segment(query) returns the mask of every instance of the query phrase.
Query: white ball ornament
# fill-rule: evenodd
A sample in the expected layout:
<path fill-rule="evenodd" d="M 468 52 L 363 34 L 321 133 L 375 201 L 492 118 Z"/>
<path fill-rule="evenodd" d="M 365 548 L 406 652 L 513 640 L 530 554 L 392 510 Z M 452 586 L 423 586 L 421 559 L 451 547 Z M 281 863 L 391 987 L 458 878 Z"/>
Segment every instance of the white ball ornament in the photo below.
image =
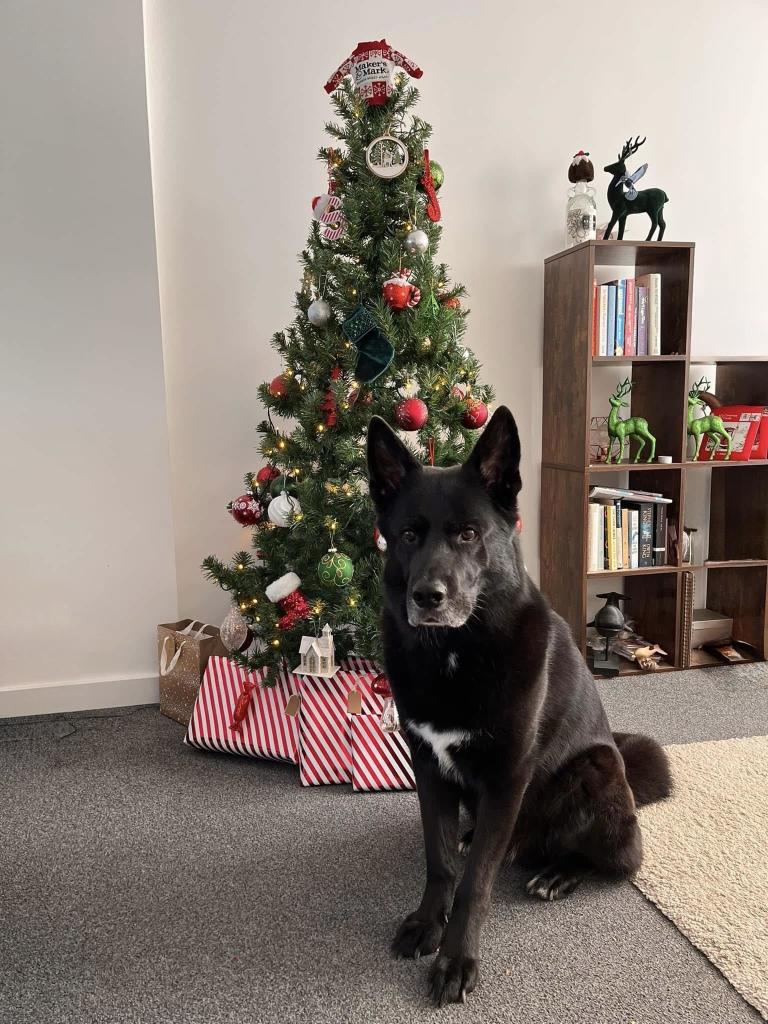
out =
<path fill-rule="evenodd" d="M 421 229 L 415 229 L 406 236 L 404 242 L 404 248 L 409 255 L 413 255 L 422 254 L 428 250 L 429 240 L 426 232 Z"/>
<path fill-rule="evenodd" d="M 329 323 L 331 316 L 331 308 L 329 303 L 324 299 L 318 298 L 309 305 L 307 312 L 307 316 L 310 323 L 317 328 L 325 328 Z"/>
<path fill-rule="evenodd" d="M 298 514 L 301 510 L 301 506 L 297 499 L 291 497 L 285 489 L 281 494 L 270 501 L 268 508 L 268 517 L 274 525 L 283 528 L 288 527 L 292 516 Z"/>

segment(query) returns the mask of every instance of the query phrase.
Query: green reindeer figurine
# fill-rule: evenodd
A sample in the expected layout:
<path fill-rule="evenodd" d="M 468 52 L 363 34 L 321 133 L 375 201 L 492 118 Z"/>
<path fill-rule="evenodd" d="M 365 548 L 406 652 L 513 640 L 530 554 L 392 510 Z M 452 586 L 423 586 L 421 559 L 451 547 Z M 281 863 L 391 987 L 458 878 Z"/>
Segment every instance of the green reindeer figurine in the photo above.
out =
<path fill-rule="evenodd" d="M 618 456 L 615 460 L 617 464 L 623 462 L 630 435 L 635 436 L 640 442 L 635 454 L 634 463 L 639 462 L 641 452 L 649 440 L 651 444 L 650 453 L 646 461 L 651 463 L 655 457 L 656 445 L 656 438 L 650 433 L 647 422 L 643 417 L 634 416 L 622 420 L 619 415 L 619 407 L 628 407 L 628 403 L 623 400 L 629 393 L 632 387 L 631 381 L 627 377 L 617 388 L 613 395 L 609 399 L 611 410 L 608 420 L 608 429 L 609 441 L 606 462 L 611 463 L 611 455 L 614 441 L 618 439 L 619 445 Z"/>
<path fill-rule="evenodd" d="M 699 461 L 700 450 L 705 437 L 709 437 L 713 442 L 709 461 L 713 460 L 721 439 L 726 442 L 727 450 L 725 460 L 730 460 L 732 448 L 732 440 L 731 436 L 724 426 L 722 418 L 712 413 L 704 416 L 694 416 L 697 409 L 704 408 L 707 404 L 702 395 L 707 392 L 711 386 L 711 382 L 703 376 L 688 393 L 688 434 L 694 441 L 693 461 Z"/>

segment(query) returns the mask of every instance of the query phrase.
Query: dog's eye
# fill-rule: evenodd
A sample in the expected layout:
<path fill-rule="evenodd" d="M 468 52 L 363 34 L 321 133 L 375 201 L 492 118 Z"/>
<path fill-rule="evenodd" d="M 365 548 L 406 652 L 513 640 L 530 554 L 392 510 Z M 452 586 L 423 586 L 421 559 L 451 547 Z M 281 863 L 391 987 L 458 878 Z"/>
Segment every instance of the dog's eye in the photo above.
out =
<path fill-rule="evenodd" d="M 418 537 L 416 531 L 410 528 L 405 528 L 401 533 L 401 538 L 404 543 L 409 545 L 416 543 Z"/>
<path fill-rule="evenodd" d="M 471 527 L 467 527 L 462 530 L 460 534 L 460 538 L 462 542 L 470 542 L 476 539 L 478 535 L 475 529 Z"/>

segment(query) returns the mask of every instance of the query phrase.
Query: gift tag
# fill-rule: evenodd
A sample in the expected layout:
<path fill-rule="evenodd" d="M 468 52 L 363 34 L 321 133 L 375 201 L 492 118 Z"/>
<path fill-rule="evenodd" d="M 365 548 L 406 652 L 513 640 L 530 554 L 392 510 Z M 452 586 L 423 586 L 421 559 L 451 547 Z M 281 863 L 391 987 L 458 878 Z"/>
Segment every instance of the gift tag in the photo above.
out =
<path fill-rule="evenodd" d="M 349 714 L 358 715 L 362 713 L 362 698 L 360 692 L 357 690 L 352 690 L 348 693 L 347 700 L 347 710 Z"/>
<path fill-rule="evenodd" d="M 289 717 L 294 717 L 299 713 L 301 701 L 299 694 L 292 694 L 289 699 L 285 707 L 285 714 Z"/>

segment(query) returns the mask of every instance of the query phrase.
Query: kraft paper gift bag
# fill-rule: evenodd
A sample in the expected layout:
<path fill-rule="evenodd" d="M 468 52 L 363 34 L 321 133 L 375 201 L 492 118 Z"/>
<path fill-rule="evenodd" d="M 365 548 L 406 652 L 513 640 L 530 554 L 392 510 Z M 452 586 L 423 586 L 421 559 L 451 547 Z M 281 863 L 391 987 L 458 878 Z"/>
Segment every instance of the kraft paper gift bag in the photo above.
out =
<path fill-rule="evenodd" d="M 174 623 L 160 624 L 158 628 L 158 650 L 160 685 L 160 712 L 183 725 L 188 725 L 208 660 L 213 656 L 227 656 L 227 651 L 220 639 L 218 628 L 195 620 L 185 619 Z"/>

